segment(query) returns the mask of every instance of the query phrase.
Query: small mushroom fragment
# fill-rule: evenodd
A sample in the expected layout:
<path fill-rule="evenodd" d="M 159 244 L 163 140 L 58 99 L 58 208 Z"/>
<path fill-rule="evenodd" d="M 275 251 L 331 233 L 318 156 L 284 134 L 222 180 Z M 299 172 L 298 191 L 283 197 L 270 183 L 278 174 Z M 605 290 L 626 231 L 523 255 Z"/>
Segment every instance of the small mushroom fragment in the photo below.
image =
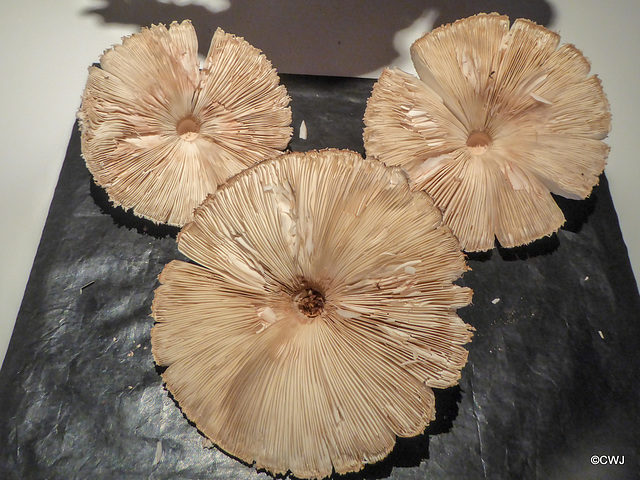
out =
<path fill-rule="evenodd" d="M 346 150 L 329 150 L 285 154 L 261 163 L 233 177 L 205 200 L 178 236 L 178 249 L 195 263 L 174 260 L 163 269 L 153 303 L 152 353 L 158 365 L 167 367 L 162 375 L 167 387 L 189 419 L 221 449 L 242 460 L 277 475 L 289 472 L 300 478 L 319 478 L 358 470 L 387 456 L 398 437 L 419 435 L 436 415 L 432 387 L 443 388 L 456 384 L 468 355 L 463 346 L 470 341 L 472 328 L 457 316 L 456 310 L 469 304 L 472 290 L 452 284 L 468 269 L 457 241 L 427 194 L 411 191 L 405 172 Z"/>
<path fill-rule="evenodd" d="M 261 52 L 243 40 L 219 29 L 215 32 L 203 68 L 199 64 L 196 33 L 190 21 L 172 23 L 169 28 L 159 25 L 146 28 L 105 52 L 100 59 L 100 67 L 91 66 L 78 115 L 82 137 L 81 143 L 84 159 L 97 184 L 105 188 L 112 202 L 154 222 L 180 226 L 190 220 L 194 209 L 225 180 L 245 168 L 275 154 L 286 147 L 292 135 L 290 100 L 271 64 Z"/>
<path fill-rule="evenodd" d="M 604 168 L 610 147 L 602 141 L 610 130 L 609 106 L 598 77 L 589 74 L 590 64 L 573 45 L 559 45 L 559 35 L 528 20 L 517 19 L 510 28 L 508 17 L 496 14 L 479 14 L 436 29 L 416 41 L 410 50 L 419 78 L 396 69 L 386 69 L 375 85 L 364 116 L 364 140 L 367 153 L 390 165 L 401 166 L 409 172 L 414 190 L 425 190 L 443 212 L 444 218 L 466 251 L 483 251 L 494 247 L 496 237 L 503 248 L 522 245 L 555 232 L 566 220 L 550 193 L 574 199 L 587 198 Z"/>

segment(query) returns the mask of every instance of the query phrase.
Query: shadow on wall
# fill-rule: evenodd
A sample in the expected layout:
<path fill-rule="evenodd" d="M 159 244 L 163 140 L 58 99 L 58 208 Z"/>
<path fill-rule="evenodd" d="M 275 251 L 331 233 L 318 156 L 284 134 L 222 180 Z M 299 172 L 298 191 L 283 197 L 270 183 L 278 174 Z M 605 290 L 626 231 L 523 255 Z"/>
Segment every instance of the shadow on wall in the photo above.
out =
<path fill-rule="evenodd" d="M 204 0 L 189 3 L 167 0 L 106 0 L 103 6 L 87 10 L 83 13 L 100 15 L 106 23 L 135 24 L 142 26 L 191 19 L 198 35 L 200 53 L 206 55 L 213 33 L 217 27 L 244 38 L 265 53 L 275 67 L 282 73 L 347 76 L 378 76 L 373 73 L 390 64 L 403 68 L 408 61 L 408 47 L 418 37 L 433 27 L 481 12 L 497 12 L 506 14 L 512 19 L 527 18 L 549 27 L 553 14 L 551 7 L 545 0 L 488 0 L 484 1 L 442 0 L 346 0 L 275 0 L 264 2 L 253 0 L 227 0 L 224 10 L 217 12 L 204 6 Z M 407 30 L 400 42 L 397 36 Z"/>

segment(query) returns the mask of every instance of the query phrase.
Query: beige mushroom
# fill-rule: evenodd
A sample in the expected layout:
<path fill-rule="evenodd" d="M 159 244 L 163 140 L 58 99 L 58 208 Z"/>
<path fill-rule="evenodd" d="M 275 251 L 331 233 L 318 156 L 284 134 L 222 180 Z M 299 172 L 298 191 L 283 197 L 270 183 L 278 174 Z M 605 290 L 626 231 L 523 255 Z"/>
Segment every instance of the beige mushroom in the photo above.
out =
<path fill-rule="evenodd" d="M 105 188 L 112 202 L 154 222 L 180 226 L 190 220 L 194 209 L 227 178 L 285 148 L 292 134 L 288 94 L 267 58 L 244 40 L 218 29 L 214 35 L 204 65 L 200 68 L 195 30 L 189 21 L 171 24 L 169 28 L 159 25 L 146 28 L 105 52 L 100 59 L 100 67 L 91 67 L 78 116 L 82 135 L 82 154 L 97 184 Z"/>
<path fill-rule="evenodd" d="M 246 462 L 279 475 L 289 471 L 299 478 L 318 478 L 358 470 L 387 456 L 397 437 L 419 435 L 434 416 L 433 387 L 443 388 L 456 384 L 468 355 L 463 345 L 470 341 L 472 329 L 457 316 L 456 310 L 469 304 L 472 290 L 453 284 L 467 268 L 460 246 L 427 194 L 411 191 L 404 172 L 342 149 L 286 154 L 261 163 L 237 175 L 204 202 L 178 236 L 179 250 L 196 263 L 174 260 L 163 269 L 153 303 L 152 352 L 158 365 L 167 366 L 162 378 L 187 417 L 221 449 Z"/>
<path fill-rule="evenodd" d="M 416 41 L 410 50 L 419 79 L 397 69 L 386 69 L 375 85 L 364 116 L 365 127 L 364 140 L 367 153 L 390 165 L 402 166 L 410 173 L 414 190 L 423 190 L 432 196 L 465 251 L 481 251 L 493 248 L 496 236 L 503 248 L 522 245 L 555 232 L 564 222 L 564 216 L 550 193 L 574 199 L 587 198 L 604 168 L 610 147 L 602 141 L 610 130 L 609 106 L 599 79 L 589 74 L 590 64 L 573 45 L 559 45 L 559 35 L 528 20 L 517 19 L 510 28 L 508 17 L 495 14 L 480 14 L 438 28 Z"/>

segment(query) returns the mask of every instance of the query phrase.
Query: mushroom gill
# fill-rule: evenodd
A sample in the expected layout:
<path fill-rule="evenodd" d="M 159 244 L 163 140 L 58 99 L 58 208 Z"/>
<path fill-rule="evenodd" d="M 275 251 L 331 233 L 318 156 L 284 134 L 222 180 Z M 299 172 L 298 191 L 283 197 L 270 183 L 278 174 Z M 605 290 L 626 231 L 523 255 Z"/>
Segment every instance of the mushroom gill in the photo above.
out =
<path fill-rule="evenodd" d="M 270 62 L 261 52 L 242 39 L 218 29 L 214 35 L 204 65 L 200 68 L 195 30 L 189 20 L 178 24 L 152 26 L 124 39 L 101 56 L 100 67 L 91 66 L 78 115 L 83 157 L 97 184 L 104 187 L 114 205 L 133 210 L 134 214 L 159 223 L 181 226 L 191 219 L 194 209 L 225 180 L 245 168 L 277 153 L 286 147 L 292 134 L 289 98 Z"/>
<path fill-rule="evenodd" d="M 411 191 L 404 172 L 342 149 L 283 154 L 239 173 L 206 199 L 177 237 L 179 250 L 195 263 L 174 260 L 163 269 L 153 303 L 152 352 L 158 365 L 167 366 L 162 378 L 185 414 L 214 444 L 235 457 L 278 475 L 289 471 L 299 478 L 318 478 L 357 470 L 388 455 L 398 437 L 420 435 L 435 415 L 433 390 L 456 384 L 468 356 L 464 345 L 470 341 L 472 328 L 457 316 L 456 310 L 469 304 L 472 290 L 453 284 L 468 269 L 458 243 L 428 195 Z"/>
<path fill-rule="evenodd" d="M 555 232 L 564 222 L 564 218 L 551 193 L 578 200 L 587 197 L 604 169 L 610 147 L 602 141 L 610 130 L 609 106 L 598 77 L 589 74 L 590 64 L 573 45 L 559 45 L 559 35 L 528 20 L 518 19 L 510 26 L 508 17 L 495 14 L 479 14 L 436 29 L 417 40 L 411 47 L 411 55 L 419 78 L 396 69 L 386 69 L 375 85 L 366 108 L 364 138 L 366 153 L 389 165 L 401 166 L 409 172 L 414 190 L 425 190 L 443 212 L 444 218 L 467 252 L 493 249 L 496 238 L 504 248 L 522 245 Z"/>

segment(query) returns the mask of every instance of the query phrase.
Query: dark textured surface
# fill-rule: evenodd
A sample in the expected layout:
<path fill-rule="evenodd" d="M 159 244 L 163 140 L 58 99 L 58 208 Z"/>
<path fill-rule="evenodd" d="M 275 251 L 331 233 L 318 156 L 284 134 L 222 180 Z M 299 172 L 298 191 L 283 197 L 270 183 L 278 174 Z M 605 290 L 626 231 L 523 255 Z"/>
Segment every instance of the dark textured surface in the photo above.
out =
<path fill-rule="evenodd" d="M 502 478 L 533 479 L 635 479 L 640 468 L 640 393 L 637 377 L 640 372 L 640 300 L 604 175 L 591 197 L 583 202 L 558 199 L 569 221 L 559 233 L 523 248 L 470 255 L 471 269 L 460 282 L 474 289 L 473 305 L 459 311 L 462 318 L 477 329 L 459 387 L 437 392 L 437 418 L 422 436 L 400 440 L 387 459 L 343 479 Z M 158 275 L 166 263 L 178 256 L 174 229 L 157 227 L 109 205 L 102 190 L 95 187 L 80 155 L 79 133 L 74 131 L 0 378 L 0 479 L 269 478 L 217 450 L 202 448 L 202 436 L 184 417 L 164 388 L 150 352 L 150 307 Z M 295 132 L 290 148 L 297 151 L 328 147 L 349 148 L 362 153 L 362 116 L 373 81 L 369 80 L 282 75 L 291 95 Z M 591 465 L 591 455 L 624 455 L 624 465 Z M 303 119 L 308 126 L 308 140 L 298 139 L 298 127 Z M 155 462 L 159 444 L 162 451 L 161 462 Z"/>

